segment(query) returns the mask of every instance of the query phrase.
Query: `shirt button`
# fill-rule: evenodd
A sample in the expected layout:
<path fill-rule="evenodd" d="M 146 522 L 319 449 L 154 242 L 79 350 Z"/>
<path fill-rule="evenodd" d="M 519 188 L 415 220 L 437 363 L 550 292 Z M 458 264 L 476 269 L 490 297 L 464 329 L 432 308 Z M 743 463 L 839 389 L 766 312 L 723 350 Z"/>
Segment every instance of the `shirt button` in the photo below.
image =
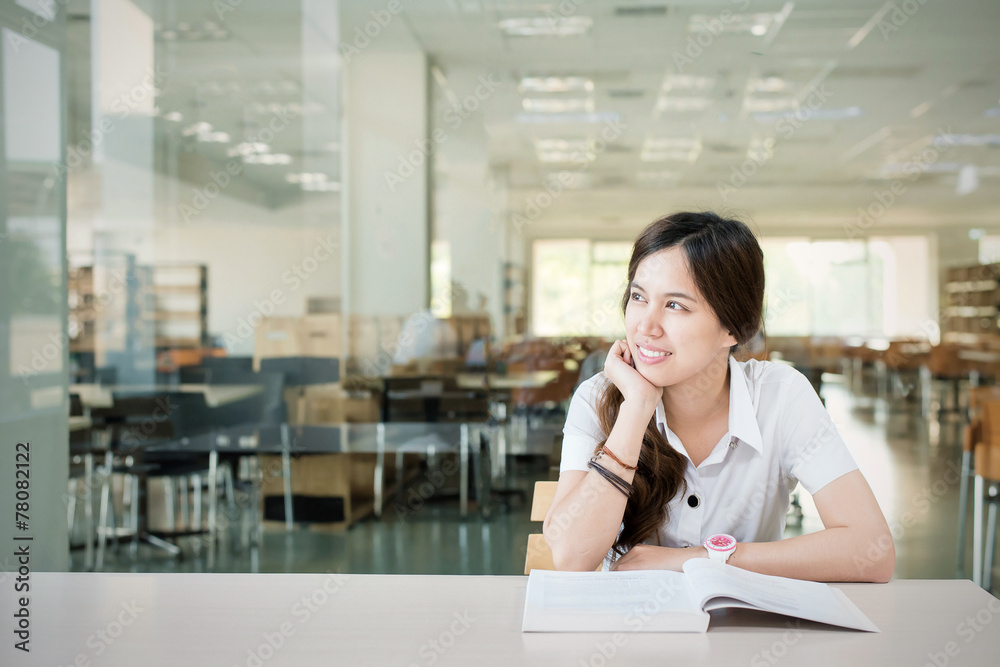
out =
<path fill-rule="evenodd" d="M 691 494 L 687 500 L 687 504 L 692 508 L 696 508 L 700 506 L 701 502 L 700 497 L 695 494 Z"/>

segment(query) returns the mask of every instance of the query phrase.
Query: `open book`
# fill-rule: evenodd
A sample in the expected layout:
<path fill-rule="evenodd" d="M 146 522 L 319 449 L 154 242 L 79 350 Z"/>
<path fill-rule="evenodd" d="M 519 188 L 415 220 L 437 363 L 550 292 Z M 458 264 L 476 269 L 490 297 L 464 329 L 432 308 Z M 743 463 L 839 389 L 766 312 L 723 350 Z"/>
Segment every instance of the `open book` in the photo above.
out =
<path fill-rule="evenodd" d="M 879 632 L 878 628 L 839 590 L 825 584 L 760 574 L 705 559 L 690 559 L 683 565 L 683 572 L 656 570 L 612 572 L 567 572 L 532 570 L 528 579 L 522 628 L 522 632 L 577 632 L 598 631 L 705 632 L 709 624 L 709 610 L 724 608 L 745 608 L 767 611 L 852 629 Z"/>

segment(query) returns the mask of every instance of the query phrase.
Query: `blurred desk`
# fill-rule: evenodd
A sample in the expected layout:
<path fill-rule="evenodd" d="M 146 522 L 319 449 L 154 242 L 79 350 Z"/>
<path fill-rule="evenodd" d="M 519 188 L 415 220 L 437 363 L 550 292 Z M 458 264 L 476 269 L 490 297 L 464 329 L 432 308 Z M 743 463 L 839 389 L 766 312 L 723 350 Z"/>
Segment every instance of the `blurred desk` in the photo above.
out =
<path fill-rule="evenodd" d="M 459 387 L 465 389 L 481 389 L 487 386 L 492 389 L 519 389 L 541 388 L 553 381 L 559 376 L 559 372 L 551 370 L 520 373 L 502 374 L 488 373 L 460 373 L 456 375 L 456 380 Z"/>
<path fill-rule="evenodd" d="M 816 667 L 851 665 L 995 665 L 1000 651 L 1000 602 L 967 580 L 896 580 L 886 584 L 836 584 L 882 631 L 868 634 L 742 609 L 712 612 L 708 633 L 520 633 L 527 576 L 489 576 L 157 573 L 153 574 L 31 572 L 30 658 L 13 647 L 18 638 L 8 630 L 0 651 L 0 663 L 43 665 L 99 664 L 103 667 L 173 667 L 177 665 L 261 665 L 277 667 L 341 664 L 466 666 L 647 665 L 663 663 L 665 654 L 677 665 L 808 665 Z M 0 595 L 0 615 L 9 620 L 17 610 L 17 595 Z"/>
<path fill-rule="evenodd" d="M 114 406 L 113 395 L 169 393 L 173 392 L 188 393 L 203 393 L 207 407 L 218 407 L 239 401 L 261 393 L 262 389 L 261 385 L 218 385 L 196 384 L 160 385 L 110 385 L 88 384 L 70 384 L 69 393 L 78 395 L 85 408 L 109 408 Z"/>

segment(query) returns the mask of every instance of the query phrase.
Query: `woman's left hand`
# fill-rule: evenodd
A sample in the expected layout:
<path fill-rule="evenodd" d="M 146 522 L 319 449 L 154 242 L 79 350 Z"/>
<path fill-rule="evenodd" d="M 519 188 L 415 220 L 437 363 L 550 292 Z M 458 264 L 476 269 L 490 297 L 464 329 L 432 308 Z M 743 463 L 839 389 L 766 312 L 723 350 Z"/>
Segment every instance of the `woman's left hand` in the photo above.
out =
<path fill-rule="evenodd" d="M 655 569 L 681 571 L 684 563 L 691 558 L 707 558 L 707 552 L 704 547 L 678 548 L 664 547 L 641 544 L 635 546 L 611 565 L 612 570 L 626 571 L 631 570 L 651 570 Z"/>

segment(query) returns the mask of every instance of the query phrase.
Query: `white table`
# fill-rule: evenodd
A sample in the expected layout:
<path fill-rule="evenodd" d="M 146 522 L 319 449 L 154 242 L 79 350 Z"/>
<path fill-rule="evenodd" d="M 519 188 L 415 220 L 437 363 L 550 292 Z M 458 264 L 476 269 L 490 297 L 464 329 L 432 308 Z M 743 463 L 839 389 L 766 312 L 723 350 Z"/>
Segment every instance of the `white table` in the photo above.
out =
<path fill-rule="evenodd" d="M 1000 602 L 968 581 L 894 581 L 888 585 L 856 584 L 840 586 L 883 632 L 874 634 L 843 630 L 740 609 L 713 616 L 708 634 L 621 634 L 617 646 L 613 634 L 521 634 L 520 629 L 526 577 L 284 574 L 147 574 L 33 573 L 31 577 L 31 655 L 14 650 L 11 629 L 15 602 L 10 579 L 1 587 L 0 616 L 5 619 L 0 661 L 4 666 L 89 664 L 102 666 L 259 665 L 265 667 L 323 665 L 503 665 L 697 665 L 877 666 L 924 665 L 932 654 L 952 665 L 996 665 L 1000 654 Z M 979 615 L 980 631 L 974 631 L 966 618 Z M 601 656 L 602 650 L 616 653 L 610 661 Z"/>
<path fill-rule="evenodd" d="M 523 389 L 540 388 L 545 386 L 556 379 L 559 375 L 558 371 L 549 370 L 519 373 L 499 374 L 491 373 L 487 374 L 481 373 L 456 373 L 456 384 L 463 389 L 481 389 L 485 387 L 485 382 L 488 381 L 490 388 L 495 390 L 504 389 L 514 389 L 519 388 Z"/>

